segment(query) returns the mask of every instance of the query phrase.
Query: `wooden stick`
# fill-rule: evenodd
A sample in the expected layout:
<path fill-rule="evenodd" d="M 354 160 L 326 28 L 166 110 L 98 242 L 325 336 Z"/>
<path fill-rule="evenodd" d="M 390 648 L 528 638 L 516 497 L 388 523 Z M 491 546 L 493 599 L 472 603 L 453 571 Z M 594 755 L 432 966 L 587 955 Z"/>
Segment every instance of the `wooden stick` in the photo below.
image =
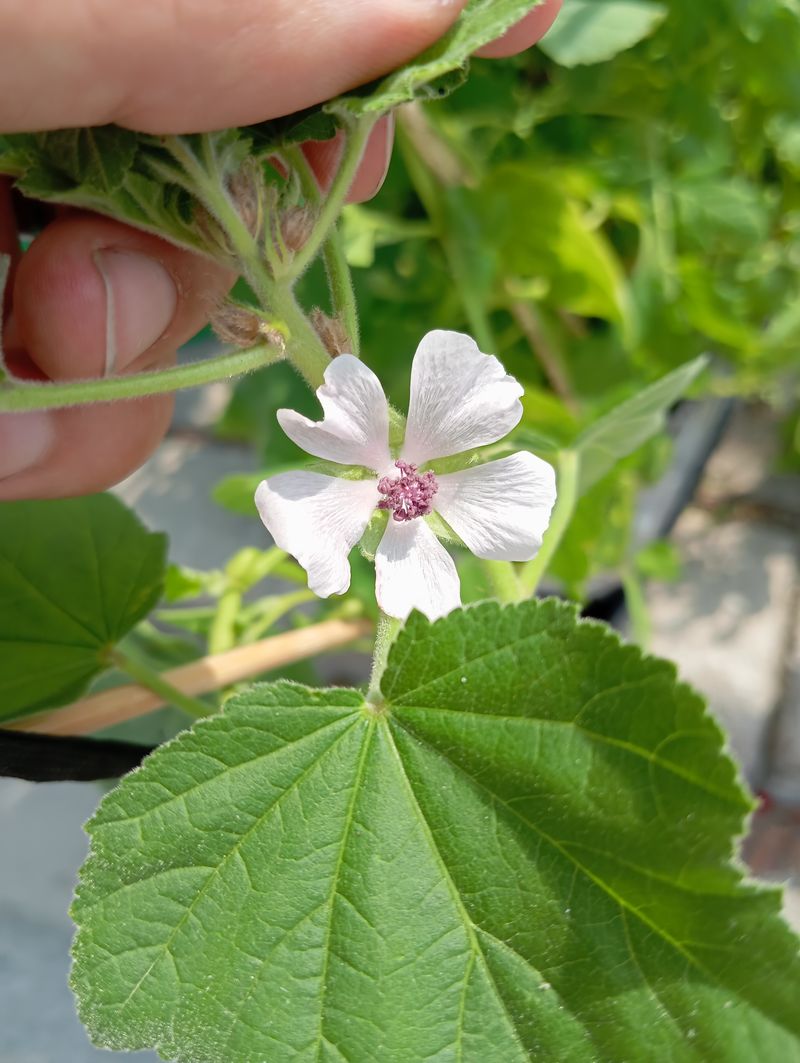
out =
<path fill-rule="evenodd" d="M 195 696 L 222 688 L 272 669 L 314 656 L 319 653 L 341 647 L 374 630 L 370 621 L 362 620 L 329 620 L 297 630 L 283 633 L 166 671 L 162 677 L 184 693 Z M 166 703 L 162 697 L 136 684 L 117 687 L 88 697 L 67 706 L 42 713 L 6 725 L 9 729 L 52 735 L 79 735 L 91 733 L 120 722 L 152 712 Z"/>

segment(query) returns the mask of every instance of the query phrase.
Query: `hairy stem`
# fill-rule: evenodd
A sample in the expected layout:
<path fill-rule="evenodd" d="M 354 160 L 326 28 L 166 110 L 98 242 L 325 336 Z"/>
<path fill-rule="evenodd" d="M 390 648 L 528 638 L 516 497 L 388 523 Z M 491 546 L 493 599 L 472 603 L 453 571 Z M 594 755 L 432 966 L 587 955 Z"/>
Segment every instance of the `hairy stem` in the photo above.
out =
<path fill-rule="evenodd" d="M 360 353 L 360 336 L 358 316 L 351 273 L 345 255 L 337 225 L 333 224 L 323 244 L 322 253 L 328 279 L 332 312 L 341 319 L 350 341 L 350 353 L 358 357 Z M 310 204 L 318 206 L 321 201 L 321 192 L 316 178 L 303 152 L 298 147 L 294 146 L 286 150 L 286 156 L 298 178 L 304 195 Z"/>
<path fill-rule="evenodd" d="M 238 351 L 206 359 L 200 362 L 154 371 L 97 380 L 80 380 L 61 383 L 17 382 L 12 386 L 0 386 L 0 412 L 20 412 L 44 409 L 54 409 L 86 404 L 136 398 L 180 390 L 231 378 L 275 363 L 283 359 L 285 353 L 277 347 L 261 345 L 244 351 Z"/>
<path fill-rule="evenodd" d="M 497 600 L 504 604 L 518 601 L 520 597 L 520 588 L 519 579 L 513 562 L 502 561 L 482 560 L 481 566 L 487 578 L 490 587 Z"/>
<path fill-rule="evenodd" d="M 124 672 L 138 683 L 163 699 L 165 704 L 172 704 L 194 717 L 201 717 L 209 714 L 214 709 L 200 700 L 185 693 L 165 679 L 157 672 L 145 665 L 132 659 L 118 650 L 114 650 L 111 656 L 112 661 L 119 670 Z"/>
<path fill-rule="evenodd" d="M 387 663 L 389 651 L 402 625 L 402 621 L 381 613 L 378 624 L 373 652 L 372 670 L 366 699 L 372 704 L 378 704 L 381 700 L 381 694 L 380 685 Z"/>
<path fill-rule="evenodd" d="M 322 202 L 314 231 L 304 246 L 295 256 L 292 263 L 292 275 L 295 280 L 300 277 L 319 253 L 329 234 L 338 219 L 362 158 L 370 134 L 379 116 L 371 116 L 361 119 L 350 126 L 338 168 L 327 194 Z"/>
<path fill-rule="evenodd" d="M 575 450 L 560 451 L 558 474 L 558 495 L 549 526 L 545 534 L 541 548 L 533 560 L 523 564 L 519 579 L 521 598 L 529 598 L 535 593 L 559 546 L 574 514 L 578 499 L 579 458 Z"/>
<path fill-rule="evenodd" d="M 191 176 L 196 185 L 197 193 L 205 206 L 217 219 L 227 233 L 242 272 L 266 312 L 278 317 L 286 327 L 286 357 L 302 375 L 313 390 L 322 384 L 329 356 L 312 326 L 300 309 L 292 292 L 290 279 L 277 281 L 272 278 L 259 246 L 259 242 L 246 226 L 225 185 L 225 176 L 214 168 L 216 160 L 211 152 L 206 153 L 205 168 L 179 137 L 169 139 L 169 148 Z"/>

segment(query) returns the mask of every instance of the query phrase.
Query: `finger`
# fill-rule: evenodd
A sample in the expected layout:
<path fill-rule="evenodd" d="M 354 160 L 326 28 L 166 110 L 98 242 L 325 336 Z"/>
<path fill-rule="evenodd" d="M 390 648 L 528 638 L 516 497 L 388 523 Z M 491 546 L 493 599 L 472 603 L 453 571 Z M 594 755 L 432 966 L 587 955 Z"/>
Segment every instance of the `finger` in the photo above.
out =
<path fill-rule="evenodd" d="M 530 47 L 542 39 L 554 22 L 562 6 L 562 0 L 545 0 L 535 8 L 519 23 L 508 31 L 504 36 L 480 49 L 476 54 L 481 57 L 492 58 L 501 58 L 516 54 Z"/>
<path fill-rule="evenodd" d="M 172 396 L 157 396 L 128 402 L 54 411 L 22 414 L 0 414 L 0 501 L 12 499 L 72 497 L 104 490 L 118 482 L 143 463 L 162 439 L 169 425 L 173 406 Z"/>
<path fill-rule="evenodd" d="M 27 5 L 6 5 L 0 13 L 0 128 L 9 131 L 92 125 L 113 122 L 154 133 L 195 132 L 253 123 L 315 104 L 388 72 L 414 56 L 439 37 L 456 18 L 466 0 L 239 0 L 234 4 L 187 0 L 179 4 L 155 0 L 97 2 L 93 0 L 37 0 Z"/>
<path fill-rule="evenodd" d="M 104 375 L 107 368 L 124 373 L 171 364 L 176 348 L 194 334 L 206 319 L 209 307 L 229 288 L 233 277 L 214 265 L 152 237 L 106 219 L 81 214 L 54 222 L 36 241 L 20 262 L 15 278 L 12 317 L 5 333 L 7 357 L 12 367 L 29 364 L 27 375 L 62 380 Z M 68 496 L 101 490 L 115 483 L 141 464 L 167 431 L 172 408 L 171 396 L 153 396 L 140 400 L 57 411 L 0 415 L 0 499 Z"/>
<path fill-rule="evenodd" d="M 22 348 L 47 377 L 56 380 L 96 377 L 123 371 L 138 371 L 158 365 L 203 326 L 211 308 L 232 284 L 232 275 L 204 258 L 182 250 L 154 236 L 93 214 L 75 214 L 53 221 L 33 243 L 16 268 L 13 295 L 13 344 Z"/>
<path fill-rule="evenodd" d="M 371 134 L 360 165 L 348 195 L 348 202 L 359 203 L 372 198 L 379 190 L 385 178 L 391 157 L 394 134 L 394 115 L 388 115 L 380 120 Z M 343 138 L 341 134 L 327 141 L 312 141 L 303 145 L 303 150 L 322 188 L 327 189 L 338 166 L 343 145 Z"/>

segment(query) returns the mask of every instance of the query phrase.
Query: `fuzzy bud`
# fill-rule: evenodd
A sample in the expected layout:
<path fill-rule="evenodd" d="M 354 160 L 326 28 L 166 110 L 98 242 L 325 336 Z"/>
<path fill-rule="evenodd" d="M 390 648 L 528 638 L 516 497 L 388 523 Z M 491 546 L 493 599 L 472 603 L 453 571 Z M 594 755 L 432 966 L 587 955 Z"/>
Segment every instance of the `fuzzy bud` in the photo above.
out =
<path fill-rule="evenodd" d="M 284 341 L 282 335 L 254 311 L 248 308 L 234 303 L 224 302 L 216 308 L 210 316 L 210 323 L 215 333 L 222 342 L 246 349 L 263 342 L 283 347 Z"/>
<path fill-rule="evenodd" d="M 305 207 L 295 206 L 289 208 L 282 213 L 280 222 L 282 239 L 285 246 L 289 251 L 296 253 L 306 244 L 311 234 L 316 220 L 313 212 Z"/>
<path fill-rule="evenodd" d="M 259 166 L 253 159 L 248 159 L 229 179 L 229 191 L 238 212 L 249 232 L 256 237 L 261 233 L 264 219 L 264 178 Z"/>
<path fill-rule="evenodd" d="M 316 308 L 310 314 L 311 323 L 331 357 L 335 357 L 344 353 L 350 353 L 351 345 L 347 332 L 340 318 L 332 318 L 320 309 Z"/>

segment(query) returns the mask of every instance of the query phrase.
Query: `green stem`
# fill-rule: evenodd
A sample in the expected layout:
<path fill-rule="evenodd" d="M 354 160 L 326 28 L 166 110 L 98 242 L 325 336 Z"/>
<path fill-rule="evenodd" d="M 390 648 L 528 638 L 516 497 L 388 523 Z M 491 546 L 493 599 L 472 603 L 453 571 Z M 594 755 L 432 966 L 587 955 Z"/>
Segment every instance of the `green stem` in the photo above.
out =
<path fill-rule="evenodd" d="M 54 409 L 86 404 L 138 398 L 150 395 L 172 392 L 234 377 L 275 363 L 284 357 L 284 352 L 276 348 L 262 345 L 250 349 L 218 356 L 195 363 L 154 371 L 96 380 L 83 380 L 60 383 L 17 382 L 12 386 L 0 386 L 0 412 L 20 412 L 44 409 Z"/>
<path fill-rule="evenodd" d="M 287 330 L 286 357 L 304 378 L 314 391 L 323 384 L 325 371 L 330 362 L 330 358 L 317 333 L 299 306 L 293 293 L 285 286 L 275 286 L 270 295 L 270 308 L 285 325 Z"/>
<path fill-rule="evenodd" d="M 360 358 L 360 336 L 359 321 L 351 272 L 345 254 L 340 234 L 337 229 L 333 229 L 323 247 L 323 257 L 327 274 L 331 298 L 331 304 L 334 315 L 340 318 L 350 342 L 350 353 Z"/>
<path fill-rule="evenodd" d="M 482 560 L 481 566 L 488 580 L 491 589 L 497 600 L 504 604 L 518 601 L 520 597 L 520 588 L 519 579 L 513 563 L 501 561 Z"/>
<path fill-rule="evenodd" d="M 321 385 L 329 357 L 317 334 L 300 309 L 291 290 L 290 279 L 277 282 L 272 278 L 260 252 L 258 242 L 245 225 L 225 186 L 224 175 L 215 168 L 216 160 L 211 152 L 206 153 L 206 170 L 179 137 L 169 138 L 169 149 L 190 175 L 195 183 L 198 195 L 205 206 L 217 219 L 229 237 L 237 260 L 248 282 L 261 303 L 262 308 L 282 319 L 287 328 L 286 356 L 314 390 Z M 319 234 L 319 224 L 311 238 Z"/>
<path fill-rule="evenodd" d="M 232 648 L 236 643 L 236 622 L 242 603 L 242 594 L 237 588 L 230 588 L 223 593 L 218 602 L 209 632 L 208 643 L 208 650 L 210 654 L 219 654 Z"/>
<path fill-rule="evenodd" d="M 578 499 L 579 456 L 574 450 L 560 451 L 559 460 L 558 485 L 558 497 L 541 548 L 535 557 L 523 566 L 519 577 L 520 593 L 523 600 L 534 595 L 554 556 L 573 517 Z"/>
<path fill-rule="evenodd" d="M 208 715 L 215 710 L 200 700 L 183 693 L 167 681 L 158 673 L 147 666 L 115 649 L 111 654 L 111 660 L 118 669 L 131 677 L 140 685 L 150 690 L 169 703 L 181 709 L 193 717 L 202 717 Z"/>
<path fill-rule="evenodd" d="M 315 228 L 305 245 L 295 256 L 292 262 L 292 279 L 298 279 L 319 253 L 330 232 L 337 222 L 360 163 L 370 134 L 379 116 L 364 117 L 351 125 L 337 171 L 321 206 Z"/>
<path fill-rule="evenodd" d="M 378 704 L 382 699 L 380 685 L 387 663 L 389 651 L 402 625 L 402 621 L 382 613 L 379 618 L 373 652 L 372 668 L 367 696 L 367 701 L 373 704 Z"/>
<path fill-rule="evenodd" d="M 649 645 L 652 633 L 652 628 L 643 586 L 638 574 L 630 566 L 623 571 L 622 577 L 625 599 L 631 626 L 631 631 L 636 642 L 645 651 Z"/>
<path fill-rule="evenodd" d="M 208 137 L 204 138 L 204 157 L 201 162 L 181 136 L 165 137 L 164 145 L 190 176 L 195 194 L 211 214 L 215 216 L 229 238 L 235 257 L 249 284 L 265 309 L 269 304 L 272 282 L 261 256 L 257 239 L 248 229 L 227 189 L 225 176 L 220 170 L 213 152 L 208 149 Z"/>
<path fill-rule="evenodd" d="M 323 245 L 322 252 L 328 280 L 333 314 L 341 319 L 350 341 L 351 353 L 358 357 L 360 353 L 360 336 L 358 316 L 351 273 L 344 251 L 338 227 L 335 223 L 331 228 Z M 316 207 L 321 203 L 321 195 L 319 185 L 305 155 L 297 146 L 286 149 L 286 156 L 299 180 L 302 191 L 308 202 Z"/>

